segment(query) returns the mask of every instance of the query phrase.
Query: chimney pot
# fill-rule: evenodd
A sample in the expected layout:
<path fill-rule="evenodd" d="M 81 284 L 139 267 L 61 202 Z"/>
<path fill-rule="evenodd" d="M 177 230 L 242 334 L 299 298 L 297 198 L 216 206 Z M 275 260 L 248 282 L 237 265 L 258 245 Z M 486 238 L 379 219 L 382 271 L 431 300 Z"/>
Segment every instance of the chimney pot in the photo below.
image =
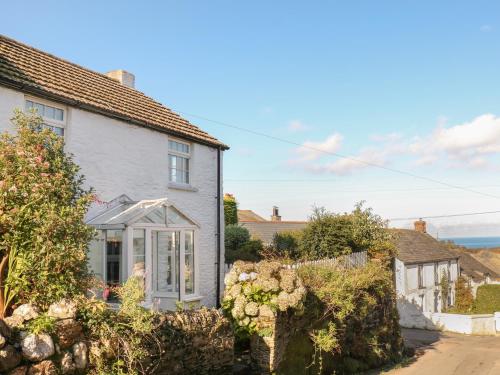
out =
<path fill-rule="evenodd" d="M 415 231 L 417 231 L 423 233 L 427 233 L 426 228 L 426 222 L 421 219 L 418 219 L 420 220 L 414 222 L 414 227 Z"/>
<path fill-rule="evenodd" d="M 279 214 L 279 208 L 277 206 L 273 206 L 273 209 L 271 219 L 273 221 L 281 221 L 281 216 Z"/>
<path fill-rule="evenodd" d="M 107 76 L 116 80 L 122 84 L 123 85 L 131 88 L 135 88 L 135 78 L 134 74 L 131 73 L 121 69 L 119 70 L 114 70 L 106 73 Z"/>

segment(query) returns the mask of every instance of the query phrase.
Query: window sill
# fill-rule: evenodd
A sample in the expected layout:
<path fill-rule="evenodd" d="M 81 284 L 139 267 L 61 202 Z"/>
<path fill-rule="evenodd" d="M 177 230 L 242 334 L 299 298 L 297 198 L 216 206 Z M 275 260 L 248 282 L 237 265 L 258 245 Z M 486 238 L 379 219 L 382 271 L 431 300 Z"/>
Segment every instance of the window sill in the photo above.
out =
<path fill-rule="evenodd" d="M 187 191 L 196 192 L 198 191 L 198 189 L 188 184 L 183 184 L 172 182 L 171 181 L 168 185 L 168 188 L 171 189 Z"/>
<path fill-rule="evenodd" d="M 189 295 L 184 297 L 183 302 L 191 302 L 200 301 L 205 297 L 198 295 Z"/>

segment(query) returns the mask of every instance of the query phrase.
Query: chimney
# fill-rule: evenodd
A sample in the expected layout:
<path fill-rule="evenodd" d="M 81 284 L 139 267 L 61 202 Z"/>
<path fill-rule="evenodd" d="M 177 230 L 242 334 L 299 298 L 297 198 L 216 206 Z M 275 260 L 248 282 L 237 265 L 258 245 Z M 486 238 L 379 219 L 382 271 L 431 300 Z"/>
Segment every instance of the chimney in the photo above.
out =
<path fill-rule="evenodd" d="M 419 220 L 414 222 L 414 227 L 415 231 L 423 233 L 427 233 L 426 230 L 426 222 L 424 221 L 420 218 Z"/>
<path fill-rule="evenodd" d="M 114 79 L 118 81 L 123 85 L 131 88 L 135 88 L 135 76 L 131 73 L 128 72 L 124 70 L 114 70 L 109 72 L 105 74 L 109 77 Z"/>
<path fill-rule="evenodd" d="M 279 208 L 277 206 L 273 206 L 272 216 L 271 217 L 271 221 L 278 222 L 276 221 L 281 221 L 281 216 L 279 214 Z"/>

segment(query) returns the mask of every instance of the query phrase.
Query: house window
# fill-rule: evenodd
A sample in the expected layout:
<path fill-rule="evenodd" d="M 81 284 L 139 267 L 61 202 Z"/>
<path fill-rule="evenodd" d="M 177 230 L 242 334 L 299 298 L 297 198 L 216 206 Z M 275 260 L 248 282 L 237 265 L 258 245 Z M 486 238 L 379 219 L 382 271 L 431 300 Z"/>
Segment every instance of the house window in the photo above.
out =
<path fill-rule="evenodd" d="M 438 263 L 435 263 L 434 266 L 434 276 L 435 284 L 437 287 L 440 283 L 439 274 L 439 267 Z"/>
<path fill-rule="evenodd" d="M 418 265 L 418 286 L 419 288 L 423 288 L 424 287 L 423 276 L 423 265 Z"/>
<path fill-rule="evenodd" d="M 25 100 L 25 107 L 26 111 L 35 110 L 38 115 L 42 117 L 43 121 L 43 127 L 52 130 L 56 134 L 60 136 L 64 136 L 66 116 L 64 109 L 31 100 Z"/>
<path fill-rule="evenodd" d="M 194 231 L 185 231 L 185 266 L 184 270 L 185 276 L 185 294 L 194 294 L 195 290 L 194 278 L 195 276 L 194 251 Z"/>
<path fill-rule="evenodd" d="M 145 275 L 145 229 L 134 229 L 133 232 L 133 265 L 132 274 L 133 276 L 144 277 Z"/>
<path fill-rule="evenodd" d="M 171 182 L 186 184 L 190 184 L 190 145 L 185 143 L 169 140 L 169 178 Z"/>

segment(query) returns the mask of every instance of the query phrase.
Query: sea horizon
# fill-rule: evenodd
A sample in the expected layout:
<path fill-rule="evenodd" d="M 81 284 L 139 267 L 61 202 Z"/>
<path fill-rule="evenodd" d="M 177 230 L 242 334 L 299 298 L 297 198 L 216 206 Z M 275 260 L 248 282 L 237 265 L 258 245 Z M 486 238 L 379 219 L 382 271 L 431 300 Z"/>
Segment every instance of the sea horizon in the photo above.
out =
<path fill-rule="evenodd" d="M 452 241 L 456 244 L 468 248 L 472 249 L 485 248 L 495 248 L 500 247 L 500 236 L 480 236 L 476 237 L 444 237 L 439 239 L 442 240 Z"/>

